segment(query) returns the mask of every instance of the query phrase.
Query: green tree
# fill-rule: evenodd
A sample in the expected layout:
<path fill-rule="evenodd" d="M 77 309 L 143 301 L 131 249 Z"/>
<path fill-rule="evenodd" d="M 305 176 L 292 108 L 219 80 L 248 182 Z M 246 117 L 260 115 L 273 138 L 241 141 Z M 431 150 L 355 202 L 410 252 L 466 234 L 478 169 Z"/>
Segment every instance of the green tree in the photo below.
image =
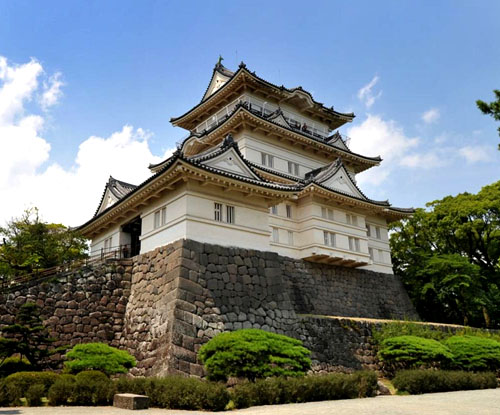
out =
<path fill-rule="evenodd" d="M 66 355 L 67 360 L 64 365 L 67 371 L 73 373 L 90 370 L 97 370 L 105 373 L 109 375 L 120 373 L 127 373 L 130 368 L 135 367 L 136 363 L 135 358 L 126 351 L 115 348 L 103 343 L 87 343 L 74 346 Z"/>
<path fill-rule="evenodd" d="M 300 376 L 305 374 L 310 367 L 311 363 L 309 350 L 303 347 L 301 341 L 286 336 L 255 329 L 244 329 L 231 332 L 221 333 L 202 346 L 199 352 L 199 358 L 204 364 L 209 374 L 209 379 L 218 380 L 226 380 L 228 376 L 243 377 L 253 381 L 258 378 L 264 378 L 274 376 Z"/>
<path fill-rule="evenodd" d="M 390 239 L 395 272 L 400 275 L 419 313 L 425 320 L 481 326 L 500 326 L 500 181 L 483 187 L 477 194 L 463 193 L 453 197 L 449 196 L 427 204 L 428 210 L 418 209 L 411 218 L 397 222 L 392 225 L 393 232 Z"/>
<path fill-rule="evenodd" d="M 28 360 L 34 370 L 40 369 L 47 365 L 49 357 L 60 350 L 52 347 L 55 339 L 51 338 L 41 319 L 39 307 L 35 303 L 27 302 L 20 307 L 14 319 L 14 322 L 5 326 L 1 329 L 3 335 L 0 339 L 0 359 L 4 360 L 14 355 L 19 355 L 20 359 L 24 357 Z"/>
<path fill-rule="evenodd" d="M 0 227 L 0 277 L 7 279 L 13 276 L 28 274 L 58 265 L 61 265 L 69 261 L 86 257 L 87 242 L 81 235 L 63 225 L 47 223 L 42 221 L 37 208 L 33 208 L 25 211 L 21 217 L 14 219 L 7 223 L 5 227 Z"/>
<path fill-rule="evenodd" d="M 496 100 L 489 103 L 487 103 L 481 100 L 477 100 L 476 103 L 480 111 L 484 114 L 491 115 L 496 121 L 500 121 L 500 90 L 494 90 L 494 95 L 495 93 Z M 498 130 L 500 136 L 500 126 Z M 500 143 L 499 145 L 499 151 L 500 149 Z"/>

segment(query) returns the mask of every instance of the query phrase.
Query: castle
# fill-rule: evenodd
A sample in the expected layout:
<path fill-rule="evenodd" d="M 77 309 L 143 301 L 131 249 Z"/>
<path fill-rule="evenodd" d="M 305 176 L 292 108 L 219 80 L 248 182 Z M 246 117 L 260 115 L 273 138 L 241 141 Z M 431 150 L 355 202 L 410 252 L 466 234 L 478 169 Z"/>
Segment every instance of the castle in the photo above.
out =
<path fill-rule="evenodd" d="M 300 87 L 290 89 L 272 84 L 248 70 L 243 62 L 235 73 L 224 67 L 219 60 L 201 102 L 182 115 L 171 119 L 172 124 L 188 130 L 189 134 L 170 158 L 150 166 L 152 176 L 137 187 L 110 177 L 95 216 L 79 228 L 91 241 L 91 254 L 110 251 L 116 247 L 126 247 L 128 256 L 145 253 L 180 239 L 187 239 L 219 245 L 271 251 L 291 258 L 387 273 L 392 273 L 387 223 L 411 215 L 414 210 L 393 207 L 388 202 L 369 199 L 356 184 L 356 174 L 380 164 L 381 157 L 370 157 L 352 152 L 338 128 L 354 119 L 354 114 L 341 113 L 314 100 L 311 94 Z"/>
<path fill-rule="evenodd" d="M 39 304 L 48 329 L 61 345 L 100 341 L 129 351 L 138 359 L 133 375 L 179 374 L 203 377 L 205 373 L 197 354 L 201 346 L 219 333 L 244 328 L 255 328 L 284 334 L 300 339 L 311 352 L 314 372 L 378 368 L 378 363 L 372 335 L 381 319 L 414 319 L 419 318 L 398 276 L 392 273 L 387 231 L 387 223 L 413 213 L 366 197 L 356 184 L 356 174 L 381 163 L 380 157 L 367 157 L 352 152 L 337 129 L 355 117 L 323 106 L 301 88 L 288 89 L 269 83 L 248 70 L 243 63 L 234 74 L 218 62 L 202 101 L 182 116 L 172 119 L 172 123 L 190 131 L 171 158 L 150 167 L 152 176 L 137 187 L 110 177 L 95 215 L 79 229 L 90 241 L 95 260 L 40 281 L 36 279 L 0 294 L 0 318 L 5 319 L 26 300 Z"/>

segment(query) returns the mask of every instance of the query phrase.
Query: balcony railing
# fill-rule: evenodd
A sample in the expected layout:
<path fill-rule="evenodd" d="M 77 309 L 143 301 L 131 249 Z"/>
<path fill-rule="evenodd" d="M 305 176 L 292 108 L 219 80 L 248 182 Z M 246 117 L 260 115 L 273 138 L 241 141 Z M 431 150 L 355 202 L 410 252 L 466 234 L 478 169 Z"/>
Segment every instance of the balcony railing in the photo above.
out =
<path fill-rule="evenodd" d="M 242 105 L 251 112 L 264 118 L 268 118 L 274 111 L 268 108 L 266 108 L 249 100 L 241 100 L 230 104 L 211 118 L 198 126 L 195 131 L 199 134 L 212 130 L 224 122 L 232 113 L 237 104 Z M 349 138 L 337 132 L 329 136 L 323 132 L 323 131 L 305 123 L 301 123 L 293 118 L 285 111 L 283 111 L 284 117 L 290 126 L 292 130 L 297 131 L 303 134 L 307 135 L 316 140 L 326 143 L 330 142 L 337 134 L 339 136 L 348 147 Z"/>

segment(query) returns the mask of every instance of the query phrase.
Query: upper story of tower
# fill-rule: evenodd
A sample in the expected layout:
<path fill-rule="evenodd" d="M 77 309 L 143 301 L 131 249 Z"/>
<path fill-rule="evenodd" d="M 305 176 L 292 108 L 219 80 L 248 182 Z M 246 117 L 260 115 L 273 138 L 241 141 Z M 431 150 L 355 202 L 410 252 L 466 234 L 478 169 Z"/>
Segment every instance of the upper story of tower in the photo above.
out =
<path fill-rule="evenodd" d="M 347 139 L 336 130 L 341 126 L 352 121 L 355 117 L 353 113 L 341 113 L 314 100 L 311 94 L 299 86 L 292 89 L 270 83 L 248 70 L 245 64 L 241 63 L 237 71 L 231 71 L 218 62 L 215 66 L 208 86 L 200 102 L 184 114 L 171 119 L 172 124 L 188 130 L 190 135 L 182 142 L 182 151 L 189 156 L 194 156 L 208 152 L 220 144 L 227 134 L 231 134 L 238 143 L 243 154 L 247 159 L 265 170 L 269 170 L 269 174 L 290 175 L 291 179 L 302 178 L 311 171 L 331 163 L 340 158 L 353 177 L 358 173 L 381 163 L 381 158 L 354 153 L 349 149 Z"/>

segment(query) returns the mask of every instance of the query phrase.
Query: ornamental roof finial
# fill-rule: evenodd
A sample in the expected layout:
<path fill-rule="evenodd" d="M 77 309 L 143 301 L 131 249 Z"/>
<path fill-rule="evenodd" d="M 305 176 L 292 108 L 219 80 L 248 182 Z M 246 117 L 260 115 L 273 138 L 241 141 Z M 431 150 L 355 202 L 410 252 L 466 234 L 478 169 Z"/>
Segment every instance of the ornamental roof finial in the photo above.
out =
<path fill-rule="evenodd" d="M 222 66 L 222 61 L 225 59 L 221 56 L 223 55 L 219 55 L 218 62 L 217 61 L 216 67 L 218 67 Z"/>
<path fill-rule="evenodd" d="M 246 65 L 242 60 L 239 65 L 239 68 L 246 68 Z"/>

